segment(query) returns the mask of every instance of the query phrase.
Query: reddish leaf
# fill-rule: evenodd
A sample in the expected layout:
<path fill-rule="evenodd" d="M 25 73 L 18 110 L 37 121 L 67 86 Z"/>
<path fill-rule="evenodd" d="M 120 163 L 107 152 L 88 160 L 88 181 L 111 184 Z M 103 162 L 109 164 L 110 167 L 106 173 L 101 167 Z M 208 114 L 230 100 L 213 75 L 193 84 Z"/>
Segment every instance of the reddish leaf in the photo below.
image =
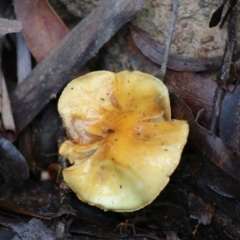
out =
<path fill-rule="evenodd" d="M 23 25 L 22 31 L 24 36 L 33 55 L 39 63 L 48 53 L 52 49 L 57 45 L 60 41 L 69 31 L 60 18 L 56 14 L 49 4 L 47 0 L 23 0 L 25 1 L 18 0 L 14 0 L 14 6 L 17 19 L 21 21 Z"/>
<path fill-rule="evenodd" d="M 216 82 L 210 80 L 199 74 L 188 72 L 181 72 L 173 71 L 169 70 L 165 77 L 165 83 L 171 93 L 173 93 L 184 101 L 192 111 L 194 118 L 198 117 L 197 122 L 202 126 L 206 128 L 210 126 L 212 115 L 212 105 L 215 91 L 217 86 Z"/>

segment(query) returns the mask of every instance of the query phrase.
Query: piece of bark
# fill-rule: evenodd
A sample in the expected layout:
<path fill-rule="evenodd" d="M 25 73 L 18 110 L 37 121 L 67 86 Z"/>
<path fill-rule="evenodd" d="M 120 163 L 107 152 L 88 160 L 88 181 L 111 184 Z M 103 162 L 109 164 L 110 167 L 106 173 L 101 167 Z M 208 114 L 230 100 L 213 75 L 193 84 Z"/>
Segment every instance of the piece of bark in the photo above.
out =
<path fill-rule="evenodd" d="M 61 90 L 74 76 L 77 72 L 86 62 L 92 58 L 104 43 L 110 39 L 117 30 L 132 18 L 135 14 L 141 10 L 144 4 L 145 0 L 125 0 L 119 1 L 109 0 L 105 0 L 73 29 L 45 58 L 41 61 L 27 78 L 11 95 L 11 100 L 16 127 L 18 133 L 31 122 L 34 118 L 48 102 L 58 94 Z"/>
<path fill-rule="evenodd" d="M 20 21 L 12 20 L 1 18 L 0 19 L 0 37 L 1 37 L 9 33 L 13 33 L 21 31 L 22 27 L 22 23 Z"/>

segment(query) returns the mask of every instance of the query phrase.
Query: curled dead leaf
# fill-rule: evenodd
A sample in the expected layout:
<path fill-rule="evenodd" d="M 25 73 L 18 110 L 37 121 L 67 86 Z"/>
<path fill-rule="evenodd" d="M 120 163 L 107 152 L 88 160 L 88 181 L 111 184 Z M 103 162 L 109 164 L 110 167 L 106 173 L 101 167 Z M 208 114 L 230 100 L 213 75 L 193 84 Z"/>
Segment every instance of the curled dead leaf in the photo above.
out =
<path fill-rule="evenodd" d="M 223 56 L 208 58 L 198 58 L 181 56 L 174 54 L 169 54 L 169 56 L 167 68 L 178 71 L 184 71 L 195 72 L 211 70 L 216 70 L 220 68 Z M 131 34 L 134 41 L 136 45 L 143 54 L 147 57 L 153 62 L 161 66 L 163 60 L 164 48 L 150 36 L 147 32 L 140 28 L 132 25 L 130 25 Z"/>
<path fill-rule="evenodd" d="M 213 134 L 196 123 L 192 115 L 191 111 L 183 101 L 175 96 L 176 95 L 171 94 L 170 96 L 171 100 L 173 116 L 177 119 L 187 120 L 189 124 L 190 130 L 189 138 L 196 148 L 201 154 L 205 156 L 220 168 L 228 174 L 239 181 L 240 181 L 240 177 L 239 173 L 240 169 L 240 164 L 239 157 L 235 151 L 230 147 L 225 144 L 220 138 Z"/>

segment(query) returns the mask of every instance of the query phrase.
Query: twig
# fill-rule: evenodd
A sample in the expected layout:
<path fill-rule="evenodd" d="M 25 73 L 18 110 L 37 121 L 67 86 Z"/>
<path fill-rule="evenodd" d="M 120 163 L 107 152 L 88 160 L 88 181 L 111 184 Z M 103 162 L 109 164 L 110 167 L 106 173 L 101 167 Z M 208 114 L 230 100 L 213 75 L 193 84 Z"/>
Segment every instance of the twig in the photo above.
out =
<path fill-rule="evenodd" d="M 16 133 L 15 126 L 12 113 L 10 102 L 6 85 L 4 77 L 2 72 L 0 69 L 0 75 L 1 93 L 1 116 L 3 128 L 3 136 L 7 138 L 9 141 L 14 142 L 16 138 Z"/>
<path fill-rule="evenodd" d="M 1 37 L 8 33 L 13 33 L 18 32 L 20 31 L 22 27 L 22 23 L 20 21 L 4 19 L 5 18 L 0 18 L 0 37 Z"/>
<path fill-rule="evenodd" d="M 30 73 L 32 68 L 31 65 L 31 57 L 30 52 L 28 48 L 27 44 L 21 32 L 20 32 L 16 34 L 17 40 L 17 68 L 18 84 L 20 84 Z"/>
<path fill-rule="evenodd" d="M 219 84 L 216 90 L 213 103 L 212 118 L 210 129 L 211 133 L 215 133 L 217 124 L 221 109 L 221 105 L 224 95 L 225 92 L 221 86 L 222 84 L 226 84 L 229 77 L 229 71 L 231 66 L 231 62 L 235 44 L 236 40 L 235 34 L 236 26 L 235 21 L 236 23 L 236 8 L 234 8 L 230 16 L 230 19 L 228 29 L 228 39 L 226 43 L 225 48 L 224 56 L 221 69 L 219 79 L 218 77 L 218 82 Z"/>
<path fill-rule="evenodd" d="M 176 19 L 178 7 L 178 0 L 173 0 L 173 6 L 170 23 L 169 28 L 168 36 L 167 36 L 165 44 L 165 50 L 163 60 L 160 71 L 160 77 L 164 82 L 164 79 L 166 71 L 168 59 L 171 43 L 173 35 L 173 33 L 175 26 Z"/>

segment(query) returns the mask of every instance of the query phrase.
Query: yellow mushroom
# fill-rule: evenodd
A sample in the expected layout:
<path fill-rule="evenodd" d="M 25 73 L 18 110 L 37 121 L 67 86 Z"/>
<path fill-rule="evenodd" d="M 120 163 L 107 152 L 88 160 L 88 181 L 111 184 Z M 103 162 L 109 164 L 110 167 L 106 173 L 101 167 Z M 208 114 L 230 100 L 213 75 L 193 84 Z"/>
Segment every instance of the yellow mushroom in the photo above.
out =
<path fill-rule="evenodd" d="M 124 71 L 117 73 L 106 71 L 100 71 L 87 74 L 70 82 L 63 91 L 58 104 L 58 109 L 66 129 L 68 139 L 60 147 L 59 153 L 70 160 L 71 166 L 63 171 L 63 176 L 66 183 L 77 195 L 80 200 L 103 209 L 121 212 L 128 212 L 137 210 L 151 203 L 159 194 L 169 181 L 169 177 L 178 165 L 184 145 L 186 144 L 189 128 L 186 121 L 171 120 L 170 102 L 167 88 L 160 80 L 150 75 L 137 71 Z"/>

